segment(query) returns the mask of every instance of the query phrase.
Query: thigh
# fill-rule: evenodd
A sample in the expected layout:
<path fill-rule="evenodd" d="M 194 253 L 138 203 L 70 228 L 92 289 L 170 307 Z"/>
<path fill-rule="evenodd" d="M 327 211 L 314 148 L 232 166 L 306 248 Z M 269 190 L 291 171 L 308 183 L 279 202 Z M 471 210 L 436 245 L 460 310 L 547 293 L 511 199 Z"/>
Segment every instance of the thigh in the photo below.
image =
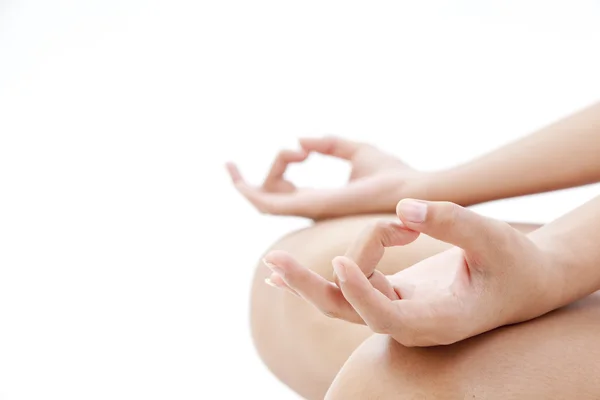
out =
<path fill-rule="evenodd" d="M 264 280 L 271 272 L 259 262 L 254 278 L 251 302 L 251 325 L 254 342 L 261 358 L 277 377 L 305 398 L 322 398 L 336 375 L 350 354 L 373 333 L 366 327 L 328 318 L 304 301 L 286 292 L 265 285 Z M 374 221 L 383 218 L 396 218 L 395 215 L 370 215 L 342 218 L 318 223 L 307 229 L 290 234 L 273 245 L 271 249 L 283 249 L 294 255 L 299 262 L 327 278 L 332 278 L 331 260 L 336 256 L 343 254 L 361 230 Z M 378 267 L 384 273 L 394 273 L 432 255 L 449 248 L 446 244 L 423 235 L 417 241 L 407 246 L 387 249 L 384 257 Z M 533 229 L 533 226 L 522 225 L 521 229 Z"/>
<path fill-rule="evenodd" d="M 308 303 L 287 292 L 266 285 L 263 280 L 271 274 L 267 267 L 259 263 L 256 269 L 252 290 L 251 305 L 251 325 L 254 342 L 260 356 L 273 373 L 282 381 L 305 398 L 321 400 L 337 373 L 352 351 L 372 333 L 365 327 L 326 317 Z M 328 279 L 333 275 L 331 261 L 335 256 L 343 254 L 360 231 L 373 221 L 383 218 L 395 218 L 393 215 L 366 216 L 350 217 L 320 222 L 304 230 L 292 233 L 274 244 L 270 250 L 281 249 L 290 252 L 299 262 Z M 424 236 L 415 243 L 403 248 L 389 249 L 380 264 L 381 269 L 390 273 L 406 267 L 428 256 L 445 249 L 447 245 Z"/>
<path fill-rule="evenodd" d="M 504 327 L 452 345 L 429 348 L 406 348 L 386 336 L 378 335 L 369 338 L 353 353 L 336 378 L 327 396 L 328 399 L 538 399 L 569 399 L 590 400 L 600 398 L 600 344 L 597 333 L 600 329 L 600 293 L 596 292 L 583 300 L 534 320 L 516 325 Z"/>

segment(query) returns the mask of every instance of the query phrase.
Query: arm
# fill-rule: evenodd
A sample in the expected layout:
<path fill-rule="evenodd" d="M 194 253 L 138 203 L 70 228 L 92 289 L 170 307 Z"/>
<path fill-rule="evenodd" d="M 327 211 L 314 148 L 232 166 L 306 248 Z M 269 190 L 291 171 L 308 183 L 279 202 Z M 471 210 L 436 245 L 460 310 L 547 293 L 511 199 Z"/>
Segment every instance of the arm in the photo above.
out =
<path fill-rule="evenodd" d="M 529 234 L 530 239 L 549 256 L 558 272 L 558 281 L 553 285 L 558 294 L 558 304 L 554 304 L 555 308 L 568 304 L 600 289 L 600 196 L 592 200 L 549 224 Z"/>
<path fill-rule="evenodd" d="M 337 257 L 332 261 L 338 284 L 333 285 L 317 274 L 310 274 L 289 256 L 281 252 L 269 253 L 264 260 L 278 267 L 270 278 L 282 288 L 290 287 L 320 309 L 347 321 L 367 324 L 375 332 L 388 334 L 405 346 L 426 346 L 452 343 L 502 326 L 527 321 L 570 303 L 600 289 L 600 196 L 545 227 L 526 235 L 503 222 L 484 217 L 453 203 L 405 199 L 399 202 L 397 210 L 401 222 L 383 221 L 361 234 L 343 257 Z M 417 237 L 419 232 L 456 246 L 422 261 L 393 275 L 386 276 L 375 269 L 386 247 L 409 244 Z"/>
<path fill-rule="evenodd" d="M 512 143 L 470 162 L 451 169 L 432 174 L 430 179 L 412 196 L 430 200 L 445 200 L 464 205 L 471 205 L 488 201 L 573 187 L 600 181 L 600 103 L 596 103 L 588 108 L 544 128 L 518 141 Z"/>
<path fill-rule="evenodd" d="M 439 172 L 423 172 L 412 169 L 400 160 L 369 145 L 333 137 L 299 139 L 301 150 L 282 151 L 276 158 L 264 183 L 258 187 L 248 184 L 242 177 L 236 166 L 230 162 L 227 168 L 237 190 L 262 212 L 271 214 L 304 216 L 314 219 L 329 218 L 356 214 L 392 212 L 398 200 L 409 197 L 431 200 L 444 200 L 463 205 L 470 205 L 493 200 L 566 188 L 600 181 L 600 120 L 600 102 L 589 108 L 545 128 L 521 140 L 508 145 L 466 164 Z M 297 188 L 284 178 L 287 167 L 290 163 L 304 162 L 312 152 L 335 157 L 347 161 L 352 168 L 348 184 L 342 187 L 326 189 Z"/>

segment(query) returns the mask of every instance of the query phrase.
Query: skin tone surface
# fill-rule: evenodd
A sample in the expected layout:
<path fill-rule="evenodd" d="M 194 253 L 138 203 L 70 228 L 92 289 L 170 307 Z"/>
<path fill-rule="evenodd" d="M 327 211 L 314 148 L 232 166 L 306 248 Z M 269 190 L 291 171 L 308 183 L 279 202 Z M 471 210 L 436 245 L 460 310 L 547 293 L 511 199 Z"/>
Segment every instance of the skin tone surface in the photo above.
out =
<path fill-rule="evenodd" d="M 600 248 L 593 236 L 600 221 L 600 197 L 527 236 L 505 223 L 481 216 L 452 203 L 403 200 L 397 205 L 401 223 L 384 220 L 367 229 L 347 251 L 346 256 L 336 257 L 332 261 L 338 280 L 333 284 L 303 267 L 285 252 L 270 252 L 265 258 L 265 264 L 274 271 L 269 280 L 279 287 L 289 288 L 327 313 L 350 322 L 367 324 L 373 332 L 388 334 L 404 346 L 427 346 L 453 343 L 501 326 L 527 321 L 570 303 L 600 289 Z M 375 270 L 385 247 L 405 245 L 415 240 L 420 232 L 453 245 L 449 250 L 420 262 L 398 273 L 387 276 Z M 571 233 L 580 232 L 585 239 Z"/>
<path fill-rule="evenodd" d="M 396 207 L 397 219 L 373 220 L 342 250 L 333 238 L 327 256 L 336 274 L 328 276 L 318 273 L 298 255 L 285 249 L 269 252 L 264 260 L 272 273 L 266 273 L 267 283 L 283 290 L 287 296 L 308 303 L 335 322 L 347 321 L 348 339 L 360 325 L 366 325 L 370 331 L 385 334 L 388 346 L 430 346 L 456 343 L 502 326 L 529 321 L 587 296 L 600 288 L 600 250 L 596 228 L 600 222 L 600 199 L 596 199 L 544 227 L 528 233 L 502 222 L 480 216 L 460 206 L 491 200 L 569 187 L 600 181 L 600 103 L 481 158 L 449 170 L 430 173 L 419 172 L 371 146 L 337 138 L 303 139 L 299 152 L 281 152 L 265 182 L 259 189 L 246 184 L 234 164 L 227 165 L 236 188 L 262 212 L 305 216 L 316 220 L 344 215 L 386 212 Z M 352 164 L 352 174 L 347 187 L 329 190 L 297 189 L 283 178 L 287 163 L 304 161 L 312 151 L 347 159 Z M 402 268 L 383 269 L 386 248 L 410 249 L 423 233 L 444 243 L 446 250 Z M 358 350 L 365 357 L 367 342 Z M 330 390 L 329 398 L 341 398 Z M 585 352 L 574 352 L 584 360 Z M 344 377 L 345 366 L 336 382 Z M 388 390 L 395 391 L 393 379 Z M 541 360 L 531 358 L 532 365 Z M 384 369 L 382 376 L 391 373 Z"/>
<path fill-rule="evenodd" d="M 227 163 L 227 169 L 237 190 L 261 212 L 279 215 L 293 215 L 311 218 L 315 220 L 357 214 L 392 212 L 401 193 L 413 192 L 411 186 L 422 181 L 427 174 L 414 170 L 396 158 L 367 144 L 353 142 L 334 137 L 304 138 L 298 140 L 302 150 L 283 150 L 277 156 L 270 171 L 261 187 L 252 187 L 244 181 L 236 165 L 232 163 Z M 311 152 L 327 155 L 348 161 L 352 168 L 348 183 L 344 188 L 328 189 L 297 188 L 283 177 L 289 163 L 304 162 Z"/>
<path fill-rule="evenodd" d="M 406 347 L 385 335 L 373 334 L 368 327 L 329 317 L 303 299 L 287 291 L 267 286 L 263 280 L 272 273 L 262 262 L 258 262 L 252 288 L 251 323 L 254 342 L 259 354 L 274 375 L 305 399 L 323 399 L 328 391 L 329 399 L 529 399 L 533 398 L 556 399 L 596 399 L 600 389 L 599 371 L 600 346 L 596 336 L 600 325 L 600 297 L 596 294 L 532 321 L 502 328 L 447 346 L 427 347 Z M 274 244 L 271 250 L 280 250 L 293 255 L 296 260 L 321 276 L 333 280 L 332 258 L 351 247 L 359 235 L 382 219 L 395 220 L 394 214 L 348 217 L 320 222 L 309 228 L 289 234 Z M 391 275 L 420 261 L 449 249 L 449 245 L 422 234 L 413 242 L 405 246 L 387 248 L 377 268 L 386 275 Z M 516 225 L 524 234 L 538 228 L 530 225 Z"/>
<path fill-rule="evenodd" d="M 399 200 L 409 198 L 437 201 L 447 201 L 466 206 L 493 200 L 574 187 L 600 181 L 600 102 L 581 111 L 541 129 L 522 139 L 469 162 L 447 170 L 432 172 L 417 171 L 396 158 L 365 143 L 358 143 L 334 137 L 300 139 L 301 150 L 284 150 L 276 157 L 271 170 L 261 187 L 253 187 L 245 182 L 235 164 L 228 163 L 227 168 L 234 184 L 240 193 L 262 212 L 271 214 L 303 216 L 314 219 L 319 219 L 367 213 L 393 213 Z M 284 177 L 287 164 L 305 161 L 312 151 L 348 161 L 353 169 L 348 184 L 344 188 L 328 189 L 298 189 Z"/>

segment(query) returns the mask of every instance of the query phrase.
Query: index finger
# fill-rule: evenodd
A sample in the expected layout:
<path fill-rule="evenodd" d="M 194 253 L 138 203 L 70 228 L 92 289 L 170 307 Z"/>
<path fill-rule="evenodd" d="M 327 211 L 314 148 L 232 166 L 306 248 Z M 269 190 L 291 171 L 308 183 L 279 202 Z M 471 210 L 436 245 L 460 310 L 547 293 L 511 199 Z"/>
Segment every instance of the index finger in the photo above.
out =
<path fill-rule="evenodd" d="M 339 277 L 341 291 L 346 299 L 370 328 L 377 333 L 391 333 L 395 331 L 398 325 L 399 316 L 396 308 L 391 300 L 378 290 L 374 288 L 355 263 L 347 257 L 336 257 L 332 263 Z"/>
<path fill-rule="evenodd" d="M 270 170 L 265 180 L 265 184 L 282 179 L 285 172 L 287 168 L 290 163 L 303 162 L 308 156 L 308 152 L 305 150 L 298 151 L 294 150 L 281 150 L 273 162 Z"/>
<path fill-rule="evenodd" d="M 332 136 L 328 136 L 320 138 L 300 138 L 299 141 L 302 148 L 308 151 L 313 151 L 319 153 L 336 157 L 348 160 L 352 158 L 357 151 L 362 145 L 360 143 Z"/>
<path fill-rule="evenodd" d="M 367 277 L 371 276 L 384 254 L 386 247 L 406 245 L 412 242 L 418 238 L 419 232 L 414 231 L 407 228 L 399 221 L 381 219 L 371 224 L 367 227 L 363 229 L 355 240 L 346 251 L 345 256 L 353 260 L 359 267 Z"/>

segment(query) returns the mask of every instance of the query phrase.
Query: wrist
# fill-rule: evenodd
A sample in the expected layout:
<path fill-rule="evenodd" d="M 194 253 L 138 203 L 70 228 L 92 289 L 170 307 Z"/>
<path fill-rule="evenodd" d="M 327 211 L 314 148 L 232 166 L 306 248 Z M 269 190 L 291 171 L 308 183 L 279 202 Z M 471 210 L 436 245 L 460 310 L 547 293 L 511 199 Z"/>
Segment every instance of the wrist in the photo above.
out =
<path fill-rule="evenodd" d="M 398 200 L 405 198 L 412 198 L 426 200 L 430 200 L 430 193 L 434 184 L 433 172 L 419 171 L 414 171 L 409 179 L 405 179 L 403 183 L 397 188 Z"/>
<path fill-rule="evenodd" d="M 510 253 L 505 260 L 507 271 L 506 280 L 501 285 L 506 287 L 505 292 L 497 298 L 501 305 L 497 317 L 502 325 L 506 325 L 524 322 L 540 316 L 565 305 L 565 289 L 563 269 L 561 264 L 545 241 L 538 241 L 539 237 L 516 233 L 522 238 L 512 243 Z"/>
<path fill-rule="evenodd" d="M 407 191 L 408 195 L 403 196 L 430 201 L 448 201 L 465 206 L 464 198 L 469 194 L 465 191 L 470 190 L 470 186 L 464 187 L 461 183 L 459 174 L 452 170 L 439 170 L 435 171 L 428 171 L 418 172 L 415 178 L 411 180 Z"/>
<path fill-rule="evenodd" d="M 540 256 L 540 264 L 542 267 L 543 279 L 548 282 L 546 287 L 549 306 L 553 309 L 558 308 L 577 300 L 573 286 L 569 287 L 568 272 L 570 269 L 569 265 L 575 257 L 563 245 L 563 244 L 543 227 L 528 234 L 529 239 L 534 243 Z"/>

